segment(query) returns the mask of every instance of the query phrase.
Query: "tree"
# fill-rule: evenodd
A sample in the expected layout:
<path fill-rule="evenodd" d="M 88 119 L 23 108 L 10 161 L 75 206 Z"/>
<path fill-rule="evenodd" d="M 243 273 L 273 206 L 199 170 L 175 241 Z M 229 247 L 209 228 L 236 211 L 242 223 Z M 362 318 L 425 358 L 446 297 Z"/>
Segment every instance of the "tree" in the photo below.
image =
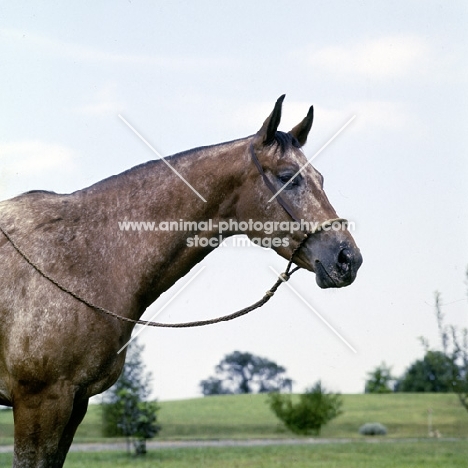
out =
<path fill-rule="evenodd" d="M 435 313 L 441 346 L 441 350 L 431 350 L 427 339 L 421 338 L 422 343 L 426 351 L 426 357 L 430 357 L 433 365 L 431 376 L 431 381 L 436 381 L 438 390 L 430 390 L 433 391 L 440 391 L 455 392 L 462 406 L 468 411 L 468 328 L 459 329 L 452 325 L 446 325 L 442 307 L 441 294 L 435 291 Z M 468 268 L 465 273 L 468 280 Z"/>
<path fill-rule="evenodd" d="M 209 378 L 200 382 L 200 385 L 202 389 L 202 393 L 206 396 L 211 395 L 232 394 L 233 392 L 223 386 L 223 382 L 221 379 L 214 377 L 209 377 Z"/>
<path fill-rule="evenodd" d="M 441 301 L 441 293 L 435 292 L 435 313 L 438 327 L 442 350 L 441 352 L 450 364 L 450 371 L 446 377 L 448 386 L 455 392 L 462 406 L 468 411 L 468 328 L 457 329 L 455 326 L 445 324 Z M 427 340 L 422 341 L 428 349 L 429 345 Z M 465 274 L 468 280 L 468 268 Z"/>
<path fill-rule="evenodd" d="M 368 373 L 368 379 L 365 384 L 365 393 L 375 393 L 379 394 L 390 393 L 393 391 L 393 387 L 392 383 L 395 379 L 391 373 L 391 368 L 389 367 L 383 362 L 380 366 L 378 366 L 372 371 Z"/>
<path fill-rule="evenodd" d="M 227 394 L 267 393 L 274 391 L 291 390 L 293 381 L 285 376 L 286 369 L 267 359 L 248 353 L 237 351 L 225 356 L 215 368 L 217 377 L 213 376 L 199 382 L 203 395 Z"/>
<path fill-rule="evenodd" d="M 103 431 L 105 436 L 125 436 L 129 448 L 132 441 L 137 455 L 146 454 L 146 440 L 155 436 L 160 431 L 160 426 L 156 424 L 157 418 L 156 413 L 159 408 L 156 403 L 147 401 L 151 391 L 151 373 L 145 373 L 145 367 L 141 355 L 144 347 L 133 340 L 129 346 L 126 361 L 121 375 L 112 388 L 103 395 Z"/>
<path fill-rule="evenodd" d="M 270 408 L 289 430 L 297 434 L 304 435 L 319 435 L 322 426 L 338 416 L 342 413 L 342 400 L 339 394 L 328 393 L 319 380 L 313 387 L 307 389 L 305 393 L 300 395 L 298 403 L 293 404 L 291 396 L 277 393 L 273 393 L 269 395 Z"/>
<path fill-rule="evenodd" d="M 453 364 L 444 353 L 439 351 L 427 350 L 425 355 L 422 360 L 417 360 L 409 366 L 402 377 L 398 380 L 395 390 L 401 392 L 449 392 L 453 391 L 453 386 L 451 381 L 453 372 Z"/>

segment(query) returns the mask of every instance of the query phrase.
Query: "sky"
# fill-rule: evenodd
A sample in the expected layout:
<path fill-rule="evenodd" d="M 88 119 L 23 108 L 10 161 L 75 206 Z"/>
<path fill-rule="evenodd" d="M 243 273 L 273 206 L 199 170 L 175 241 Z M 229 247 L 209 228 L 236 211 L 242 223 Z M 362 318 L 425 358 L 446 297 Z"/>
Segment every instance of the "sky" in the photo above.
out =
<path fill-rule="evenodd" d="M 343 393 L 363 393 L 366 374 L 384 361 L 397 376 L 424 353 L 418 337 L 425 336 L 435 348 L 439 345 L 434 314 L 434 291 L 440 291 L 447 322 L 462 328 L 467 325 L 468 207 L 468 131 L 468 36 L 466 32 L 468 5 L 463 1 L 243 1 L 121 1 L 0 2 L 0 200 L 35 188 L 69 193 L 156 157 L 123 123 L 120 113 L 163 155 L 255 134 L 281 94 L 286 93 L 280 129 L 287 131 L 304 118 L 310 105 L 315 107 L 315 121 L 304 152 L 311 157 L 354 115 L 354 120 L 313 162 L 325 178 L 326 193 L 339 215 L 356 223 L 353 234 L 365 260 L 354 283 L 347 288 L 322 290 L 316 285 L 313 273 L 298 271 L 290 281 L 294 291 L 284 286 L 266 306 L 236 321 L 204 328 L 185 330 L 145 329 L 139 336 L 147 369 L 153 373 L 153 396 L 163 401 L 200 396 L 199 381 L 213 374 L 215 365 L 228 353 L 238 349 L 266 357 L 285 367 L 297 393 L 321 379 L 328 389 Z M 282 272 L 287 263 L 273 252 L 255 247 L 217 249 L 161 297 L 143 315 L 148 319 L 169 303 L 158 316 L 158 321 L 187 321 L 227 314 L 259 300 L 276 279 L 270 267 Z"/>

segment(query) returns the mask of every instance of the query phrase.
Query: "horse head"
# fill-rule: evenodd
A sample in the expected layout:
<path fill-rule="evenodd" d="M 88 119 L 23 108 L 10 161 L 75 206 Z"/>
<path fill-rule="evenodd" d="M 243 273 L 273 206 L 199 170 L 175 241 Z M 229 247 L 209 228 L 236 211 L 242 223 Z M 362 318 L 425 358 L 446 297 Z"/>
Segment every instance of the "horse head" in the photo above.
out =
<path fill-rule="evenodd" d="M 261 220 L 268 229 L 246 231 L 251 239 L 255 238 L 270 239 L 269 246 L 286 259 L 290 259 L 294 255 L 294 263 L 303 268 L 315 272 L 317 284 L 322 288 L 347 286 L 352 283 L 362 262 L 362 256 L 344 221 L 338 218 L 323 189 L 323 177 L 308 161 L 301 149 L 306 142 L 313 120 L 313 107 L 311 107 L 306 117 L 288 133 L 278 131 L 284 96 L 280 96 L 272 112 L 260 129 L 251 139 L 250 152 L 251 158 L 255 164 L 251 164 L 245 178 L 246 190 L 237 205 L 237 219 L 242 220 L 252 219 Z M 309 236 L 304 240 L 306 232 Z"/>

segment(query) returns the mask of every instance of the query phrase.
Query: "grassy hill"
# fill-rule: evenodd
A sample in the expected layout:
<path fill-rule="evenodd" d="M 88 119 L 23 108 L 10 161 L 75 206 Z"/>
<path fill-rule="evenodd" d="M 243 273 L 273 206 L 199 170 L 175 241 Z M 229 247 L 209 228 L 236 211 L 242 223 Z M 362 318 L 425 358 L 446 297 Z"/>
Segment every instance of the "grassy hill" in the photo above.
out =
<path fill-rule="evenodd" d="M 381 395 L 343 395 L 344 403 L 343 407 L 344 413 L 322 429 L 321 437 L 338 438 L 361 438 L 357 431 L 361 425 L 367 422 L 380 422 L 388 428 L 388 437 L 402 438 L 427 437 L 428 408 L 432 409 L 433 426 L 445 437 L 468 437 L 468 414 L 460 405 L 455 394 L 402 394 Z M 160 419 L 163 429 L 161 438 L 208 438 L 291 437 L 290 433 L 284 430 L 268 407 L 266 395 L 225 395 L 189 400 L 161 402 Z"/>
<path fill-rule="evenodd" d="M 343 414 L 323 428 L 321 438 L 363 438 L 358 433 L 359 426 L 367 422 L 379 422 L 388 427 L 388 438 L 423 438 L 428 436 L 427 423 L 429 407 L 433 413 L 433 426 L 445 437 L 468 438 L 468 414 L 459 404 L 456 396 L 452 394 L 402 394 L 380 395 L 343 395 Z M 269 409 L 266 395 L 226 395 L 186 400 L 160 402 L 159 421 L 163 429 L 158 439 L 205 439 L 242 438 L 283 438 L 293 436 L 282 428 L 277 419 Z M 91 405 L 86 417 L 76 435 L 75 442 L 104 440 L 101 437 L 101 413 L 99 405 Z M 0 415 L 0 443 L 12 443 L 13 429 L 11 410 L 1 410 Z"/>

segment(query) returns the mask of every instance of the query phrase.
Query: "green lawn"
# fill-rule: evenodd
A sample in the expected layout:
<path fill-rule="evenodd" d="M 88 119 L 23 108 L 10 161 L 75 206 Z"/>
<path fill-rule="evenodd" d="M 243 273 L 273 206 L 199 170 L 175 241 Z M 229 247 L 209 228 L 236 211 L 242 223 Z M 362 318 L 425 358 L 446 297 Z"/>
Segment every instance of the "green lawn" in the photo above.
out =
<path fill-rule="evenodd" d="M 65 464 L 65 468 L 141 468 L 145 467 L 184 468 L 202 467 L 207 468 L 271 468 L 277 467 L 300 468 L 445 468 L 463 468 L 467 466 L 468 452 L 468 442 L 432 440 L 409 442 L 394 440 L 380 443 L 357 442 L 316 445 L 253 447 L 197 448 L 152 450 L 144 458 L 136 458 L 121 452 L 93 453 L 70 453 Z M 9 454 L 0 454 L 0 466 L 10 466 L 13 457 Z"/>
<path fill-rule="evenodd" d="M 212 468 L 312 467 L 329 468 L 425 468 L 466 467 L 468 458 L 468 414 L 459 404 L 454 394 L 389 394 L 385 395 L 344 395 L 344 414 L 322 429 L 321 439 L 337 439 L 329 443 L 306 445 L 248 447 L 153 449 L 143 458 L 136 458 L 123 452 L 79 453 L 70 453 L 65 464 L 67 468 L 89 467 L 98 468 L 137 468 L 160 466 L 166 468 L 191 468 L 195 467 Z M 285 438 L 292 436 L 283 430 L 269 409 L 264 395 L 243 395 L 239 396 L 221 396 L 160 403 L 159 421 L 163 429 L 158 439 L 212 439 Z M 99 406 L 92 405 L 79 430 L 75 442 L 105 441 L 101 437 L 101 416 Z M 365 438 L 358 434 L 358 428 L 366 422 L 380 422 L 388 427 L 388 436 L 379 439 Z M 11 444 L 13 431 L 11 411 L 0 411 L 0 443 Z M 433 412 L 433 423 L 442 435 L 442 439 L 429 439 L 427 432 L 427 411 L 430 407 Z M 0 466 L 10 466 L 12 459 L 12 454 L 0 454 Z"/>
<path fill-rule="evenodd" d="M 455 394 L 402 394 L 383 395 L 343 395 L 343 414 L 323 428 L 321 436 L 329 438 L 362 438 L 358 433 L 359 426 L 367 422 L 379 422 L 388 427 L 388 438 L 427 437 L 427 408 L 432 408 L 434 425 L 444 437 L 468 437 L 468 414 L 460 405 Z M 227 395 L 161 403 L 159 418 L 162 427 L 161 438 L 220 438 L 291 437 L 290 433 L 284 430 L 268 407 L 266 395 L 245 395 L 233 396 Z"/>
<path fill-rule="evenodd" d="M 427 438 L 427 409 L 432 408 L 434 425 L 444 437 L 468 438 L 468 414 L 460 405 L 454 394 L 400 394 L 381 395 L 343 395 L 343 414 L 323 428 L 321 436 L 325 438 L 350 438 L 363 439 L 358 433 L 358 427 L 367 422 L 379 422 L 388 427 L 388 438 Z M 177 401 L 160 402 L 159 422 L 163 428 L 159 439 L 169 439 L 278 438 L 291 437 L 280 425 L 266 403 L 266 395 L 227 395 Z M 77 433 L 75 442 L 94 441 L 101 441 L 101 416 L 99 406 L 92 405 Z M 0 443 L 7 444 L 12 443 L 13 428 L 11 411 L 0 411 Z"/>

